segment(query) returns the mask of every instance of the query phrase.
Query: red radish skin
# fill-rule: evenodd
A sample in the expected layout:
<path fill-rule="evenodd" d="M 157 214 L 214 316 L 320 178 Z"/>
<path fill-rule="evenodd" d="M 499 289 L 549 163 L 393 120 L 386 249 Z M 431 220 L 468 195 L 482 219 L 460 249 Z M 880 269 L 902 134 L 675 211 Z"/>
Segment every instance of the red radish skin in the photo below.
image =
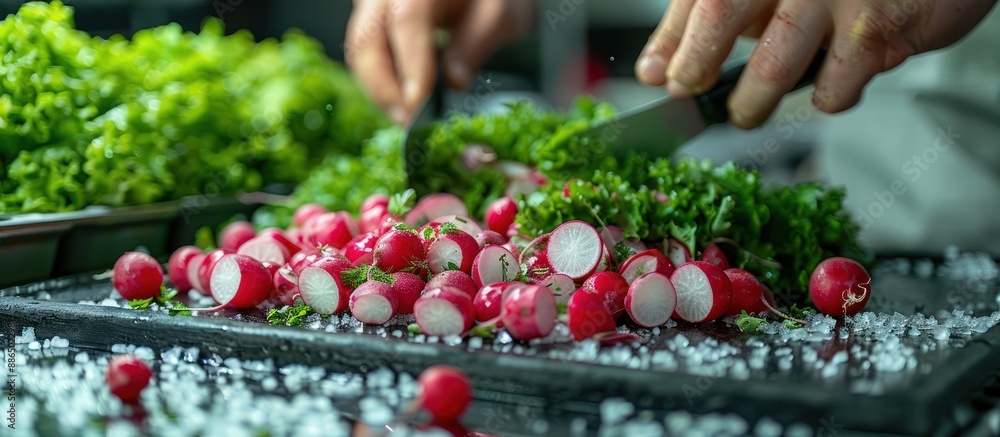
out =
<path fill-rule="evenodd" d="M 513 280 L 519 270 L 516 258 L 512 253 L 500 246 L 489 246 L 480 251 L 473 261 L 472 270 L 472 279 L 477 289 L 487 285 L 499 282 L 507 282 Z"/>
<path fill-rule="evenodd" d="M 546 253 L 549 263 L 552 267 L 554 272 L 566 274 L 575 280 L 580 280 L 593 273 L 598 266 L 605 252 L 601 237 L 594 227 L 583 221 L 573 220 L 558 226 L 551 234 L 547 247 Z"/>
<path fill-rule="evenodd" d="M 391 285 L 377 281 L 367 281 L 354 290 L 350 296 L 349 307 L 352 315 L 358 320 L 365 324 L 378 325 L 386 323 L 396 314 L 398 307 L 398 298 Z"/>
<path fill-rule="evenodd" d="M 664 253 L 670 260 L 675 267 L 676 267 L 693 260 L 690 249 L 685 245 L 679 241 L 673 238 L 669 238 L 665 244 Z"/>
<path fill-rule="evenodd" d="M 188 266 L 197 255 L 204 254 L 200 248 L 193 246 L 184 246 L 179 248 L 173 253 L 168 261 L 168 277 L 171 284 L 180 292 L 186 292 L 193 288 L 188 276 Z"/>
<path fill-rule="evenodd" d="M 327 211 L 326 207 L 317 203 L 307 203 L 298 207 L 292 217 L 292 226 L 297 228 L 302 226 L 310 219 L 319 215 L 326 213 Z"/>
<path fill-rule="evenodd" d="M 676 269 L 670 279 L 676 291 L 677 301 L 675 312 L 677 316 L 683 320 L 694 323 L 701 323 L 715 320 L 727 312 L 730 303 L 732 294 L 732 285 L 723 270 L 707 262 L 701 261 L 694 261 L 685 264 Z"/>
<path fill-rule="evenodd" d="M 274 288 L 271 297 L 277 300 L 283 304 L 291 306 L 303 303 L 300 295 L 298 283 L 298 276 L 290 267 L 286 266 L 281 268 L 274 274 L 273 279 Z"/>
<path fill-rule="evenodd" d="M 463 215 L 450 215 L 439 218 L 428 224 L 434 226 L 436 230 L 441 225 L 445 223 L 451 223 L 459 230 L 467 233 L 471 235 L 476 235 L 484 230 L 479 226 L 475 220 Z"/>
<path fill-rule="evenodd" d="M 148 386 L 153 374 L 148 365 L 134 356 L 130 355 L 120 355 L 115 357 L 109 362 L 105 377 L 105 382 L 110 392 L 126 404 L 137 404 L 140 398 L 141 392 Z"/>
<path fill-rule="evenodd" d="M 631 319 L 640 326 L 651 328 L 664 325 L 671 317 L 675 310 L 677 299 L 675 290 L 668 277 L 662 274 L 654 272 L 639 277 L 630 285 L 624 305 Z"/>
<path fill-rule="evenodd" d="M 379 205 L 363 211 L 360 215 L 359 222 L 359 230 L 363 233 L 373 233 L 378 234 L 382 224 L 390 215 L 386 206 Z"/>
<path fill-rule="evenodd" d="M 258 233 L 257 238 L 271 238 L 288 249 L 290 255 L 294 255 L 303 249 L 303 245 L 298 242 L 299 238 L 294 241 L 287 236 L 285 234 L 282 230 L 275 228 L 267 228 Z M 305 246 L 310 247 L 315 247 L 315 245 L 310 242 Z"/>
<path fill-rule="evenodd" d="M 227 308 L 244 309 L 256 307 L 270 297 L 273 287 L 273 278 L 262 263 L 246 255 L 230 254 L 221 258 L 215 265 L 211 275 L 210 286 L 213 298 L 223 307 Z"/>
<path fill-rule="evenodd" d="M 417 324 L 425 335 L 442 337 L 450 335 L 460 335 L 471 327 L 475 316 L 475 308 L 472 300 L 466 292 L 450 287 L 443 287 L 425 292 L 414 304 L 414 314 Z"/>
<path fill-rule="evenodd" d="M 570 296 L 576 289 L 574 281 L 569 276 L 562 274 L 552 274 L 539 282 L 539 284 L 549 288 L 553 293 L 556 299 L 557 303 L 568 303 Z"/>
<path fill-rule="evenodd" d="M 730 268 L 730 264 L 727 257 L 718 245 L 713 243 L 705 248 L 702 254 L 701 260 L 708 262 L 718 267 L 723 270 L 726 270 Z"/>
<path fill-rule="evenodd" d="M 428 281 L 425 288 L 428 290 L 444 287 L 452 287 L 460 290 L 466 293 L 471 297 L 475 297 L 479 287 L 475 283 L 469 275 L 463 272 L 454 270 L 450 270 L 436 274 Z"/>
<path fill-rule="evenodd" d="M 380 235 L 384 235 L 389 232 L 393 230 L 397 224 L 403 222 L 402 218 L 396 215 L 390 214 L 386 214 L 383 219 L 380 223 L 376 234 Z"/>
<path fill-rule="evenodd" d="M 475 238 L 480 248 L 480 249 L 484 248 L 489 245 L 501 245 L 505 244 L 509 240 L 499 233 L 495 232 L 491 230 L 484 230 L 475 236 Z"/>
<path fill-rule="evenodd" d="M 474 237 L 462 231 L 456 231 L 440 235 L 427 247 L 427 256 L 428 266 L 431 272 L 436 274 L 449 270 L 459 270 L 466 273 L 471 272 L 474 260 L 480 250 L 479 246 Z"/>
<path fill-rule="evenodd" d="M 418 235 L 414 232 L 406 230 L 392 230 L 380 237 L 375 246 L 373 256 L 374 265 L 384 271 L 391 273 L 411 267 L 422 268 L 426 263 L 426 255 L 423 243 Z"/>
<path fill-rule="evenodd" d="M 557 313 L 556 302 L 551 290 L 539 285 L 530 285 L 525 287 L 519 287 L 511 292 L 502 300 L 501 317 L 504 327 L 512 337 L 525 341 L 546 337 L 552 330 L 556 322 Z"/>
<path fill-rule="evenodd" d="M 302 269 L 298 276 L 299 291 L 303 301 L 319 314 L 332 314 L 341 312 L 347 309 L 350 295 L 353 290 L 344 282 L 341 276 L 342 272 L 353 267 L 346 259 L 335 257 L 325 257 L 318 260 L 309 266 Z"/>
<path fill-rule="evenodd" d="M 637 278 L 647 273 L 656 272 L 669 277 L 675 271 L 675 266 L 668 257 L 658 250 L 654 249 L 650 249 L 631 256 L 622 263 L 619 269 L 619 273 L 629 284 Z"/>
<path fill-rule="evenodd" d="M 311 264 L 323 256 L 318 249 L 310 249 L 308 250 L 303 250 L 291 256 L 288 265 L 294 273 L 298 274 L 302 269 Z"/>
<path fill-rule="evenodd" d="M 588 278 L 583 284 L 581 289 L 586 292 L 601 296 L 604 301 L 613 315 L 620 315 L 626 308 L 625 302 L 629 291 L 629 283 L 619 274 L 612 272 L 598 272 Z"/>
<path fill-rule="evenodd" d="M 380 193 L 369 195 L 363 202 L 360 207 L 360 212 L 363 213 L 370 210 L 381 207 L 382 208 L 388 208 L 389 203 L 390 199 L 388 195 Z"/>
<path fill-rule="evenodd" d="M 567 312 L 567 325 L 575 340 L 581 341 L 600 333 L 612 332 L 616 330 L 615 319 L 603 300 L 598 296 L 577 290 L 570 299 Z"/>
<path fill-rule="evenodd" d="M 320 215 L 309 221 L 309 225 L 305 229 L 312 242 L 319 246 L 329 246 L 338 249 L 343 248 L 359 231 L 354 220 L 349 214 L 342 212 L 332 212 Z"/>
<path fill-rule="evenodd" d="M 268 272 L 271 277 L 273 277 L 276 272 L 283 266 L 275 263 L 267 262 L 262 262 L 262 264 Z"/>
<path fill-rule="evenodd" d="M 725 315 L 739 315 L 743 310 L 749 314 L 769 311 L 762 301 L 763 297 L 763 289 L 758 279 L 752 274 L 744 270 L 735 268 L 725 269 L 724 272 L 731 282 L 732 288 L 732 299 Z"/>
<path fill-rule="evenodd" d="M 249 256 L 261 262 L 269 262 L 284 265 L 290 258 L 289 250 L 284 246 L 272 238 L 265 236 L 263 237 L 256 237 L 249 240 L 239 247 L 237 253 Z"/>
<path fill-rule="evenodd" d="M 187 267 L 187 274 L 188 284 L 190 284 L 191 288 L 199 292 L 204 293 L 205 289 L 201 282 L 199 273 L 201 265 L 207 256 L 206 254 L 197 254 L 189 260 Z"/>
<path fill-rule="evenodd" d="M 198 291 L 207 293 L 211 293 L 211 275 L 216 264 L 222 257 L 236 252 L 229 249 L 216 249 L 207 253 L 198 269 L 199 284 L 204 288 Z"/>
<path fill-rule="evenodd" d="M 439 193 L 429 195 L 420 200 L 409 213 L 406 214 L 405 223 L 410 226 L 416 228 L 437 220 L 442 217 L 455 215 L 464 216 L 468 216 L 468 211 L 463 201 L 455 195 L 446 193 Z"/>
<path fill-rule="evenodd" d="M 256 231 L 254 227 L 250 222 L 244 221 L 234 221 L 225 226 L 219 233 L 219 247 L 224 249 L 237 250 L 246 242 L 255 237 Z"/>
<path fill-rule="evenodd" d="M 473 300 L 475 308 L 475 315 L 476 321 L 482 323 L 498 318 L 501 312 L 501 308 L 502 298 L 507 288 L 514 284 L 513 282 L 500 282 L 482 287 L 476 294 Z"/>
<path fill-rule="evenodd" d="M 144 299 L 159 296 L 164 277 L 163 269 L 155 258 L 145 253 L 139 252 L 126 252 L 116 262 L 113 269 L 112 284 L 122 297 L 129 300 L 138 299 Z"/>
<path fill-rule="evenodd" d="M 435 365 L 422 372 L 418 379 L 418 384 L 420 388 L 419 403 L 437 422 L 453 422 L 460 418 L 467 409 L 472 397 L 472 390 L 468 378 L 464 372 L 458 368 L 446 365 Z"/>
<path fill-rule="evenodd" d="M 616 226 L 606 226 L 599 230 L 602 240 L 606 247 L 614 249 L 617 245 L 617 244 L 625 240 L 622 230 Z"/>
<path fill-rule="evenodd" d="M 426 286 L 425 282 L 418 276 L 412 273 L 406 272 L 398 272 L 393 274 L 394 280 L 392 286 L 398 298 L 398 303 L 397 312 L 400 314 L 412 314 L 414 304 L 424 290 Z"/>
<path fill-rule="evenodd" d="M 489 229 L 500 234 L 506 234 L 508 230 L 514 222 L 518 209 L 516 202 L 509 197 L 502 197 L 489 205 L 485 214 L 485 221 Z"/>
<path fill-rule="evenodd" d="M 871 297 L 871 277 L 865 268 L 855 260 L 843 257 L 833 257 L 822 261 L 812 273 L 809 283 L 810 297 L 813 303 L 820 312 L 837 317 L 855 315 L 863 309 Z"/>
<path fill-rule="evenodd" d="M 364 264 L 371 265 L 373 262 L 373 255 L 375 246 L 379 238 L 373 233 L 369 232 L 360 234 L 352 239 L 343 249 L 343 254 L 353 265 L 358 266 Z"/>

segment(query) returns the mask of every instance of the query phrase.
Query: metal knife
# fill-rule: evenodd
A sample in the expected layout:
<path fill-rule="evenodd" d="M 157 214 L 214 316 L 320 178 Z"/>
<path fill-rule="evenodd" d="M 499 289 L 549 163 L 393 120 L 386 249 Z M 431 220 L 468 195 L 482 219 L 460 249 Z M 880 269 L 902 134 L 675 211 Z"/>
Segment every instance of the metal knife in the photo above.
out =
<path fill-rule="evenodd" d="M 637 152 L 652 156 L 669 156 L 689 140 L 711 126 L 728 122 L 729 116 L 727 101 L 746 65 L 749 57 L 745 57 L 726 64 L 717 84 L 704 94 L 690 98 L 678 98 L 667 96 L 621 113 L 615 118 L 593 126 L 579 135 L 598 138 L 598 143 L 607 152 L 619 156 L 629 152 Z M 825 57 L 825 52 L 821 51 L 811 64 L 803 77 L 794 87 L 793 91 L 813 84 Z"/>

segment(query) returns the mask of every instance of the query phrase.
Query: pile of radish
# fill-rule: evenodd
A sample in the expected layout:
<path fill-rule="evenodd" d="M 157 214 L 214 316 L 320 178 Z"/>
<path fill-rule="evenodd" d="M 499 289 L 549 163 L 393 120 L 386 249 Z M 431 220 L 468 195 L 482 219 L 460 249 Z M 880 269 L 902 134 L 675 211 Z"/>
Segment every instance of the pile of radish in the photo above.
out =
<path fill-rule="evenodd" d="M 210 310 L 252 308 L 270 301 L 269 306 L 305 304 L 321 315 L 348 312 L 364 324 L 387 324 L 396 314 L 413 314 L 422 333 L 435 336 L 463 335 L 476 325 L 506 329 L 513 338 L 529 340 L 548 336 L 558 321 L 565 322 L 576 340 L 614 336 L 618 322 L 626 319 L 646 329 L 665 325 L 671 318 L 701 324 L 728 315 L 766 312 L 774 309 L 772 294 L 749 272 L 732 267 L 723 251 L 715 243 L 702 249 L 700 259 L 692 259 L 692 250 L 672 238 L 660 249 L 647 247 L 642 241 L 624 238 L 620 229 L 610 226 L 599 230 L 583 221 L 570 221 L 531 241 L 520 235 L 514 221 L 518 205 L 506 197 L 490 205 L 482 222 L 472 219 L 461 200 L 450 194 L 428 195 L 403 217 L 389 213 L 389 196 L 375 194 L 365 201 L 357 218 L 346 212 L 330 212 L 315 203 L 302 206 L 294 214 L 292 228 L 255 231 L 248 222 L 233 222 L 219 234 L 219 248 L 205 253 L 191 245 L 180 248 L 170 257 L 167 268 L 169 282 L 181 292 L 193 289 L 212 296 L 219 305 Z M 856 314 L 870 298 L 870 276 L 859 263 L 845 258 L 831 258 L 815 269 L 810 286 L 811 298 L 821 312 L 837 316 Z M 149 297 L 163 280 L 163 272 L 150 256 L 129 252 L 115 265 L 115 285 L 124 297 Z M 560 321 L 559 304 L 566 304 L 566 317 Z"/>

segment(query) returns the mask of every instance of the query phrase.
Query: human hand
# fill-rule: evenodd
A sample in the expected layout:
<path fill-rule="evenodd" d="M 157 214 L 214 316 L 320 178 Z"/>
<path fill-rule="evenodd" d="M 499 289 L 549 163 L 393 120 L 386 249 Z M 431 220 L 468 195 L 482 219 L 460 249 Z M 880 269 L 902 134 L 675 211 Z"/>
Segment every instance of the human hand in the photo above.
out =
<path fill-rule="evenodd" d="M 672 95 L 689 96 L 709 90 L 717 81 L 721 67 L 739 35 L 758 37 L 759 41 L 728 103 L 732 124 L 747 130 L 761 125 L 775 109 L 783 96 L 798 82 L 821 47 L 827 47 L 826 58 L 817 78 L 812 102 L 821 111 L 834 113 L 849 109 L 859 102 L 863 88 L 876 74 L 893 69 L 910 56 L 944 47 L 957 41 L 976 26 L 995 4 L 997 0 L 953 0 L 945 2 L 930 0 L 673 0 L 636 63 L 636 77 L 645 84 L 656 86 L 666 85 Z"/>
<path fill-rule="evenodd" d="M 452 30 L 449 44 L 443 51 L 444 75 L 449 85 L 455 88 L 464 88 L 470 83 L 474 73 L 496 49 L 525 33 L 532 22 L 534 2 L 527 0 L 356 0 L 347 28 L 345 52 L 347 62 L 362 85 L 373 99 L 396 123 L 403 123 L 412 115 L 415 107 L 427 97 L 433 88 L 438 67 L 435 34 L 437 27 Z"/>

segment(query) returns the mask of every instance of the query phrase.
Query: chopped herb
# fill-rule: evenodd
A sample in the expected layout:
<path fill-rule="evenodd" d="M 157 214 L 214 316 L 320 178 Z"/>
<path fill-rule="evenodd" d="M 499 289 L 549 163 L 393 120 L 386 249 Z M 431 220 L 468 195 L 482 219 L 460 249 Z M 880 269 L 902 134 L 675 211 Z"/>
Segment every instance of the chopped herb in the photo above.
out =
<path fill-rule="evenodd" d="M 129 305 L 132 309 L 139 310 L 143 310 L 148 309 L 155 298 L 147 298 L 145 299 L 133 299 L 129 301 Z"/>
<path fill-rule="evenodd" d="M 458 221 L 464 224 L 469 223 L 464 218 L 460 217 L 455 217 L 454 220 Z"/>
<path fill-rule="evenodd" d="M 460 231 L 456 225 L 450 222 L 445 222 L 440 225 L 438 232 L 441 234 L 453 234 Z M 456 220 L 460 220 L 457 217 Z"/>
<path fill-rule="evenodd" d="M 615 258 L 621 263 L 623 262 L 636 253 L 628 246 L 624 242 L 620 242 L 615 245 L 613 250 Z"/>
<path fill-rule="evenodd" d="M 415 229 L 402 222 L 397 222 L 393 227 L 394 229 L 399 230 L 412 232 L 416 232 Z"/>
<path fill-rule="evenodd" d="M 502 277 L 505 281 L 509 280 L 508 275 L 508 265 L 507 254 L 503 254 L 500 259 L 502 268 Z"/>
<path fill-rule="evenodd" d="M 765 319 L 749 315 L 744 309 L 738 317 L 736 323 L 740 330 L 748 333 L 757 332 L 761 324 L 766 322 Z"/>
<path fill-rule="evenodd" d="M 368 265 L 362 265 L 341 272 L 341 279 L 351 288 L 356 288 L 364 283 L 372 280 L 386 283 L 392 285 L 395 279 L 394 276 L 374 266 Z"/>
<path fill-rule="evenodd" d="M 568 304 L 563 302 L 560 302 L 556 304 L 557 310 L 557 315 L 564 315 L 568 313 Z"/>
<path fill-rule="evenodd" d="M 267 321 L 271 324 L 277 326 L 298 326 L 300 327 L 305 325 L 305 318 L 314 311 L 308 305 L 302 304 L 291 306 L 286 306 L 280 309 L 276 308 L 270 310 L 267 315 Z"/>
<path fill-rule="evenodd" d="M 432 227 L 428 226 L 423 229 L 422 236 L 424 241 L 430 241 L 435 235 L 435 231 Z"/>
<path fill-rule="evenodd" d="M 191 315 L 190 311 L 186 311 L 187 307 L 175 298 L 178 294 L 177 288 L 171 288 L 161 285 L 160 296 L 143 299 L 133 299 L 128 302 L 129 307 L 135 310 L 146 310 L 150 308 L 154 302 L 159 306 L 167 309 L 168 314 L 178 316 Z"/>
<path fill-rule="evenodd" d="M 414 323 L 407 326 L 407 328 L 408 332 L 412 334 L 421 334 L 422 332 L 419 327 L 418 324 Z"/>
<path fill-rule="evenodd" d="M 468 336 L 480 337 L 486 339 L 492 339 L 495 335 L 498 329 L 493 325 L 477 325 L 468 331 Z"/>
<path fill-rule="evenodd" d="M 792 320 L 785 320 L 784 325 L 789 329 L 798 329 L 803 327 L 803 325 L 802 324 Z"/>
<path fill-rule="evenodd" d="M 459 266 L 453 262 L 451 261 L 450 261 L 447 263 L 446 270 L 460 270 Z"/>
<path fill-rule="evenodd" d="M 788 311 L 788 315 L 794 318 L 801 319 L 806 318 L 805 311 L 811 309 L 809 306 L 799 307 L 797 303 L 793 303 Z"/>

